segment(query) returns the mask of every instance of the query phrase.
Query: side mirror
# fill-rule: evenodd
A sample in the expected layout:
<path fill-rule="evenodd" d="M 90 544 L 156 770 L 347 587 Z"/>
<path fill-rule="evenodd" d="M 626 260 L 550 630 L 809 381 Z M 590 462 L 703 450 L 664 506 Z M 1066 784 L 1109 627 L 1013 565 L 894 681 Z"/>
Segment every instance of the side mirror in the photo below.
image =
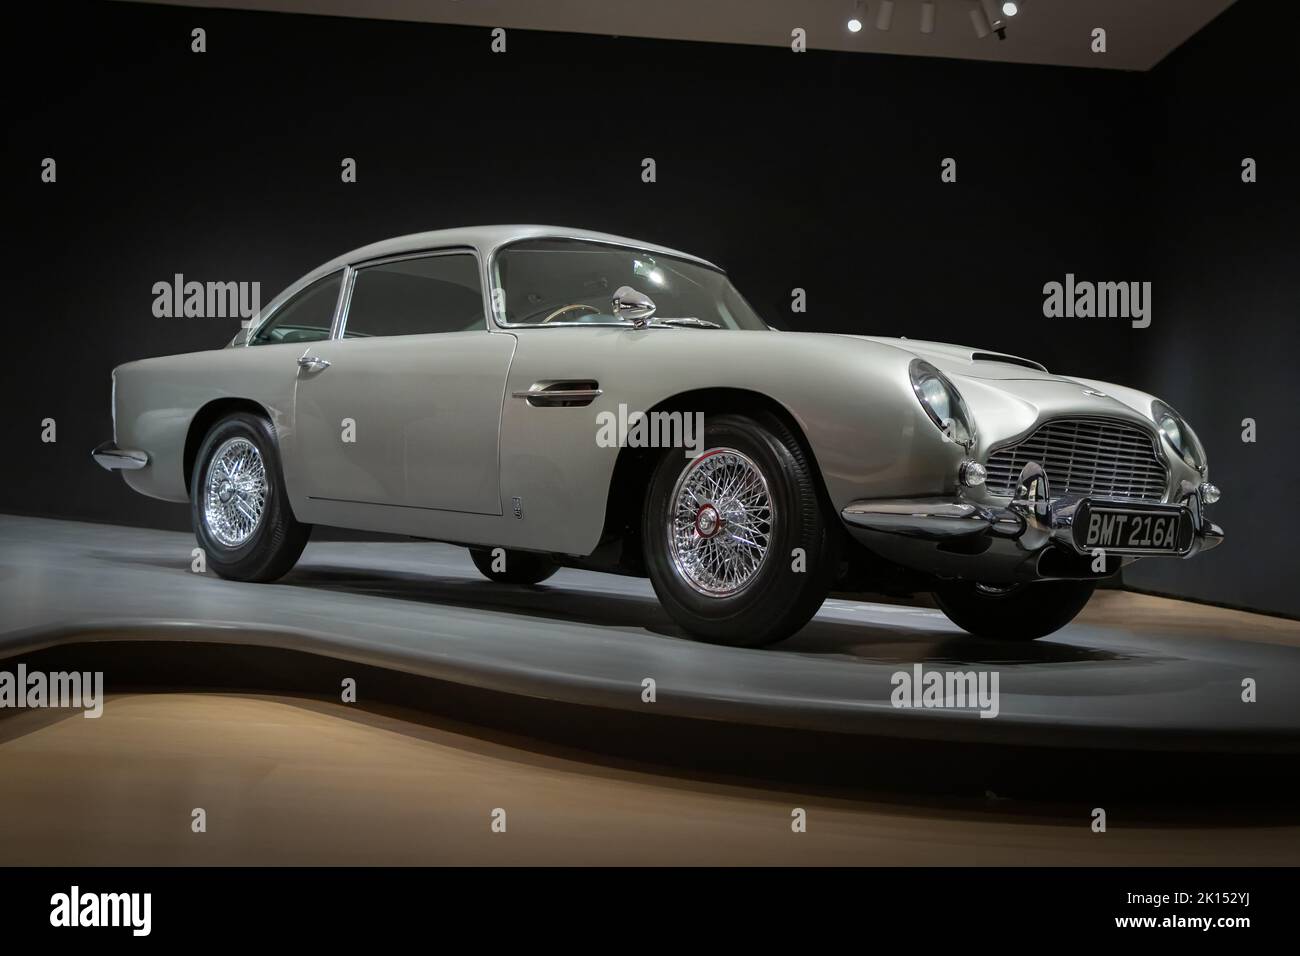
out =
<path fill-rule="evenodd" d="M 635 328 L 643 328 L 656 311 L 657 306 L 649 296 L 625 285 L 618 288 L 614 294 L 611 301 L 614 315 L 619 319 L 631 321 Z"/>

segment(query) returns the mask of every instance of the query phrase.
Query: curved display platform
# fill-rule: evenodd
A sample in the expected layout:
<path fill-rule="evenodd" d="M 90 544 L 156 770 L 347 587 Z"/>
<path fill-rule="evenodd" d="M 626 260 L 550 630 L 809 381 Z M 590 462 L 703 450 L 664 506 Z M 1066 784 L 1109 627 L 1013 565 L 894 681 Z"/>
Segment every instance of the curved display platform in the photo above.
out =
<path fill-rule="evenodd" d="M 644 580 L 565 570 L 535 589 L 504 586 L 481 580 L 463 549 L 428 543 L 312 543 L 291 575 L 272 585 L 240 584 L 190 570 L 194 540 L 183 534 L 0 515 L 0 657 L 7 660 L 69 642 L 139 640 L 193 641 L 274 646 L 530 698 L 632 712 L 842 734 L 1025 746 L 1254 753 L 1300 752 L 1300 623 L 1117 593 L 1100 594 L 1081 620 L 1049 639 L 1029 644 L 980 641 L 965 635 L 934 609 L 831 599 L 804 631 L 775 648 L 756 650 L 715 647 L 680 638 Z M 997 674 L 997 718 L 983 718 L 974 710 L 896 708 L 891 701 L 896 673 L 923 671 Z M 1243 678 L 1258 682 L 1258 702 L 1242 702 Z M 643 680 L 655 680 L 655 702 L 643 701 Z"/>

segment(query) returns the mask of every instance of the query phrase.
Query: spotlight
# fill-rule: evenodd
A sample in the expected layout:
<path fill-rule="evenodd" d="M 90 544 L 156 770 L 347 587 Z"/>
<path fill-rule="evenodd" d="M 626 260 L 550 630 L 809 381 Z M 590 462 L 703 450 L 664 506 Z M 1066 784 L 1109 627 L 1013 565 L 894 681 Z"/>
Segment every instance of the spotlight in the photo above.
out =
<path fill-rule="evenodd" d="M 973 27 L 978 38 L 982 39 L 988 36 L 991 30 L 989 21 L 983 9 L 978 4 L 969 12 Z"/>
<path fill-rule="evenodd" d="M 892 24 L 892 18 L 894 7 L 894 0 L 882 0 L 878 12 L 876 23 L 877 30 L 888 31 Z"/>
<path fill-rule="evenodd" d="M 921 6 L 921 16 L 920 29 L 923 34 L 932 34 L 935 26 L 935 5 L 933 0 L 925 0 Z"/>
<path fill-rule="evenodd" d="M 863 27 L 863 22 L 862 18 L 865 13 L 865 4 L 863 0 L 859 0 L 854 4 L 853 13 L 847 23 L 847 28 L 852 33 L 857 33 L 861 31 Z"/>
<path fill-rule="evenodd" d="M 1006 0 L 1002 4 L 1002 11 L 1005 16 L 1009 17 L 1013 17 L 1017 15 L 1019 11 L 1019 5 L 1013 0 Z"/>

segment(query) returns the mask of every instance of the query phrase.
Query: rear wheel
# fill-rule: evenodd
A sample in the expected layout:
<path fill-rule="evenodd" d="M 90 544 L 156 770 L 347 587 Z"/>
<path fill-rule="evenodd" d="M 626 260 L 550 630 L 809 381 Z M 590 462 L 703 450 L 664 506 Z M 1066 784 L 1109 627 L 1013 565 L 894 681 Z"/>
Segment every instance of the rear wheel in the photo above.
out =
<path fill-rule="evenodd" d="M 495 582 L 528 585 L 538 584 L 552 576 L 560 568 L 556 563 L 545 556 L 530 552 L 506 549 L 471 548 L 470 553 L 474 564 L 485 577 Z"/>
<path fill-rule="evenodd" d="M 943 583 L 934 593 L 939 607 L 958 626 L 976 636 L 999 640 L 1029 641 L 1051 634 L 1072 621 L 1088 602 L 1096 587 L 1093 581 L 1045 581 L 998 586 L 959 581 Z"/>
<path fill-rule="evenodd" d="M 650 481 L 643 516 L 642 540 L 648 573 L 659 600 L 677 623 L 694 638 L 735 646 L 760 646 L 780 641 L 798 630 L 812 617 L 826 598 L 835 564 L 832 533 L 825 523 L 813 466 L 790 430 L 778 418 L 722 415 L 706 422 L 703 455 L 689 460 L 680 448 L 665 450 Z"/>
<path fill-rule="evenodd" d="M 191 480 L 191 516 L 196 537 L 204 552 L 207 565 L 222 577 L 244 581 L 273 581 L 288 572 L 296 562 L 310 537 L 311 526 L 295 520 L 287 496 L 275 436 L 268 420 L 249 413 L 237 413 L 220 420 L 206 435 L 195 458 Z"/>

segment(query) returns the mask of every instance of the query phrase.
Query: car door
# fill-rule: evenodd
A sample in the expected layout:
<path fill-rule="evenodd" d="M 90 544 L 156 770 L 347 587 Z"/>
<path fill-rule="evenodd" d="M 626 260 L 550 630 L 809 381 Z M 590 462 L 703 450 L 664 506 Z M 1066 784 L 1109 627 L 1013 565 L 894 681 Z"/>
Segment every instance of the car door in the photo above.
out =
<path fill-rule="evenodd" d="M 360 264 L 348 274 L 338 337 L 308 347 L 299 360 L 294 409 L 294 444 L 306 493 L 316 503 L 361 504 L 490 515 L 500 515 L 498 440 L 503 393 L 515 343 L 514 336 L 486 330 L 478 259 L 471 250 L 444 250 Z"/>

